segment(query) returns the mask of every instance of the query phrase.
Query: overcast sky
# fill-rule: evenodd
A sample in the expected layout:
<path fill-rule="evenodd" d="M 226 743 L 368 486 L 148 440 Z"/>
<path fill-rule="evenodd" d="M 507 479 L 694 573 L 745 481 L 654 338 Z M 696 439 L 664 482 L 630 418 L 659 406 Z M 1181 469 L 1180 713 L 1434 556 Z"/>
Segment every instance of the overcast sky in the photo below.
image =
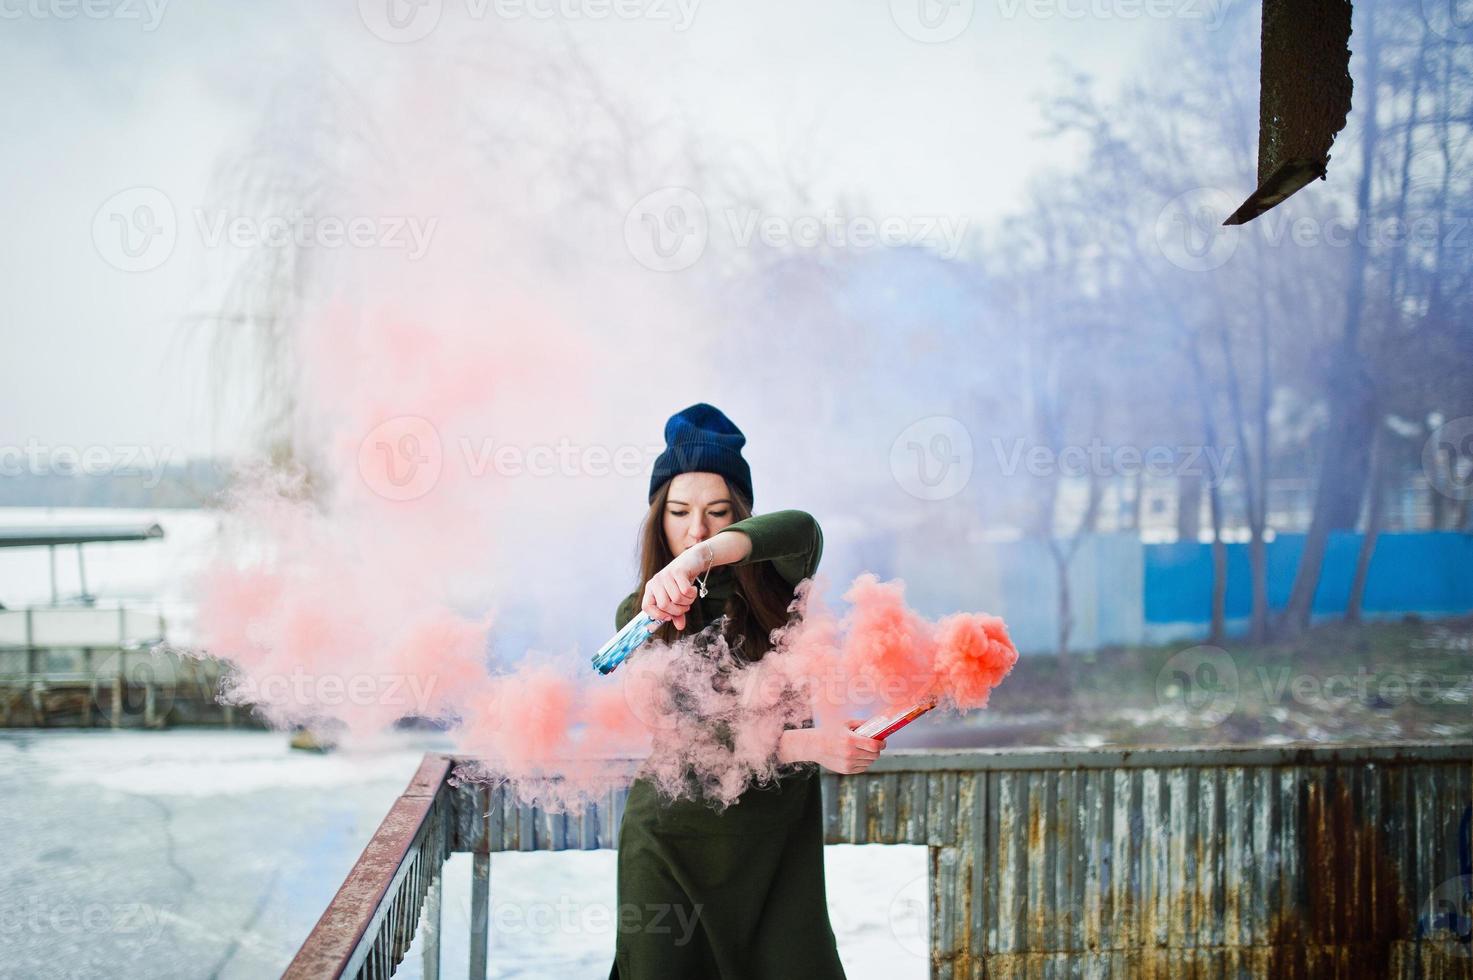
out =
<path fill-rule="evenodd" d="M 977 229 L 1013 209 L 1028 175 L 1055 162 L 1068 148 L 1040 138 L 1036 95 L 1058 85 L 1058 61 L 1093 74 L 1110 90 L 1185 16 L 1211 28 L 1211 5 L 1182 0 L 1175 23 L 1125 2 L 1087 17 L 1083 1 L 1003 0 L 917 7 L 896 3 L 619 0 L 639 16 L 532 16 L 567 0 L 501 0 L 500 7 L 470 0 L 302 4 L 95 0 L 91 17 L 65 0 L 5 2 L 0 47 L 5 151 L 0 160 L 8 233 L 0 238 L 7 275 L 3 319 L 7 356 L 0 359 L 1 440 L 9 445 L 144 446 L 172 457 L 239 449 L 239 425 L 213 426 L 203 345 L 191 342 L 183 317 L 218 306 L 220 290 L 193 222 L 183 218 L 168 259 L 145 271 L 124 271 L 96 242 L 108 235 L 105 202 L 136 187 L 157 188 L 175 202 L 203 201 L 223 155 L 239 149 L 282 80 L 328 71 L 348 81 L 508 32 L 530 47 L 574 42 L 647 111 L 688 121 L 694 139 L 716 133 L 727 144 L 749 146 L 755 159 L 813 171 L 820 195 L 860 195 L 879 210 L 964 217 Z"/>

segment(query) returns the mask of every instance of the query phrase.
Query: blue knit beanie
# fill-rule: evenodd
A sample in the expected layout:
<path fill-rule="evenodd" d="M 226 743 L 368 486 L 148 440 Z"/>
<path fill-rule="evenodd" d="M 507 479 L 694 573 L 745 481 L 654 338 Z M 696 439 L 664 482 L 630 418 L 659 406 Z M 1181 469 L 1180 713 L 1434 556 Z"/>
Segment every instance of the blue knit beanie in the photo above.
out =
<path fill-rule="evenodd" d="M 670 417 L 664 429 L 666 449 L 655 461 L 650 483 L 649 500 L 653 501 L 661 485 L 677 474 L 688 472 L 712 472 L 726 477 L 750 504 L 752 500 L 752 485 L 749 465 L 740 452 L 746 441 L 744 434 L 718 409 L 706 403 L 697 403 Z"/>

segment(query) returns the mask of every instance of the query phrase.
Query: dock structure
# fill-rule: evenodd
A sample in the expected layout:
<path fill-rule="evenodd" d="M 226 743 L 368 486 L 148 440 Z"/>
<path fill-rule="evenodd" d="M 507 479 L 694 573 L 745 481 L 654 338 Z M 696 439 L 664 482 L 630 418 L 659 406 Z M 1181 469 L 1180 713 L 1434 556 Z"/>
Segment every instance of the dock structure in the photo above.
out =
<path fill-rule="evenodd" d="M 173 721 L 201 724 L 235 724 L 234 709 L 215 700 L 223 668 L 218 662 L 191 656 L 168 648 L 166 617 L 157 607 L 122 602 L 102 603 L 88 590 L 84 550 L 85 544 L 158 541 L 165 535 L 158 523 L 117 524 L 0 526 L 0 548 L 48 548 L 50 576 L 50 602 L 12 607 L 0 600 L 0 728 L 70 726 L 163 727 Z M 74 596 L 61 596 L 56 575 L 57 548 L 75 547 L 81 592 Z"/>
<path fill-rule="evenodd" d="M 216 700 L 224 668 L 220 663 L 174 651 L 164 643 L 165 619 L 159 611 L 118 604 L 106 606 L 36 607 L 0 611 L 0 728 L 65 726 L 129 728 L 161 728 L 173 723 L 235 725 L 235 709 Z"/>
<path fill-rule="evenodd" d="M 1473 970 L 1468 904 L 1473 887 L 1473 745 L 1430 743 L 1189 749 L 985 750 L 892 750 L 861 775 L 822 774 L 826 844 L 922 844 L 929 849 L 927 885 L 929 976 L 949 980 L 1001 977 L 1318 977 L 1467 978 Z M 491 856 L 494 852 L 614 848 L 623 811 L 623 790 L 575 814 L 519 805 L 504 786 L 450 779 L 460 759 L 428 753 L 284 974 L 291 978 L 386 978 L 417 945 L 425 978 L 440 977 L 441 867 L 450 853 L 473 854 L 469 977 L 481 980 L 488 969 Z"/>

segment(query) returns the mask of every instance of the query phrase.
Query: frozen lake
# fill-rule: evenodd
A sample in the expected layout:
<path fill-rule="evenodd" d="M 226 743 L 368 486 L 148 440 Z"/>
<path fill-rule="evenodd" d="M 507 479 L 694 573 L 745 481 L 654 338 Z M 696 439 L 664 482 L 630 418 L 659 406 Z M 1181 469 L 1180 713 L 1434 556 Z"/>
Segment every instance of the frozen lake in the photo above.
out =
<path fill-rule="evenodd" d="M 163 732 L 0 731 L 0 835 L 10 852 L 0 869 L 0 978 L 252 978 L 278 975 L 287 964 L 426 751 L 449 748 L 432 735 L 402 733 L 326 755 L 292 752 L 280 732 L 177 730 Z M 491 976 L 606 978 L 612 959 L 616 900 L 614 851 L 497 854 L 492 857 Z M 850 978 L 926 977 L 924 846 L 830 846 L 825 849 L 830 913 Z M 441 958 L 445 977 L 465 976 L 469 938 L 470 857 L 456 854 L 446 867 Z M 419 976 L 417 948 L 398 975 Z"/>

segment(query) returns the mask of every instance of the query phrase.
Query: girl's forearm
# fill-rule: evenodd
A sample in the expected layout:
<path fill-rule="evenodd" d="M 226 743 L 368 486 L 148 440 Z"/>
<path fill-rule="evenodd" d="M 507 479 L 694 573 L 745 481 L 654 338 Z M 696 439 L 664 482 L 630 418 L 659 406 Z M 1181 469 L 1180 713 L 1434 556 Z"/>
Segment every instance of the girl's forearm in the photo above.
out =
<path fill-rule="evenodd" d="M 786 729 L 781 733 L 778 749 L 778 763 L 783 764 L 811 761 L 807 751 L 807 733 L 812 729 Z"/>
<path fill-rule="evenodd" d="M 739 531 L 731 532 L 722 531 L 688 550 L 694 568 L 698 572 L 704 569 L 709 561 L 711 566 L 733 564 L 741 561 L 750 555 L 752 549 L 751 538 Z"/>

